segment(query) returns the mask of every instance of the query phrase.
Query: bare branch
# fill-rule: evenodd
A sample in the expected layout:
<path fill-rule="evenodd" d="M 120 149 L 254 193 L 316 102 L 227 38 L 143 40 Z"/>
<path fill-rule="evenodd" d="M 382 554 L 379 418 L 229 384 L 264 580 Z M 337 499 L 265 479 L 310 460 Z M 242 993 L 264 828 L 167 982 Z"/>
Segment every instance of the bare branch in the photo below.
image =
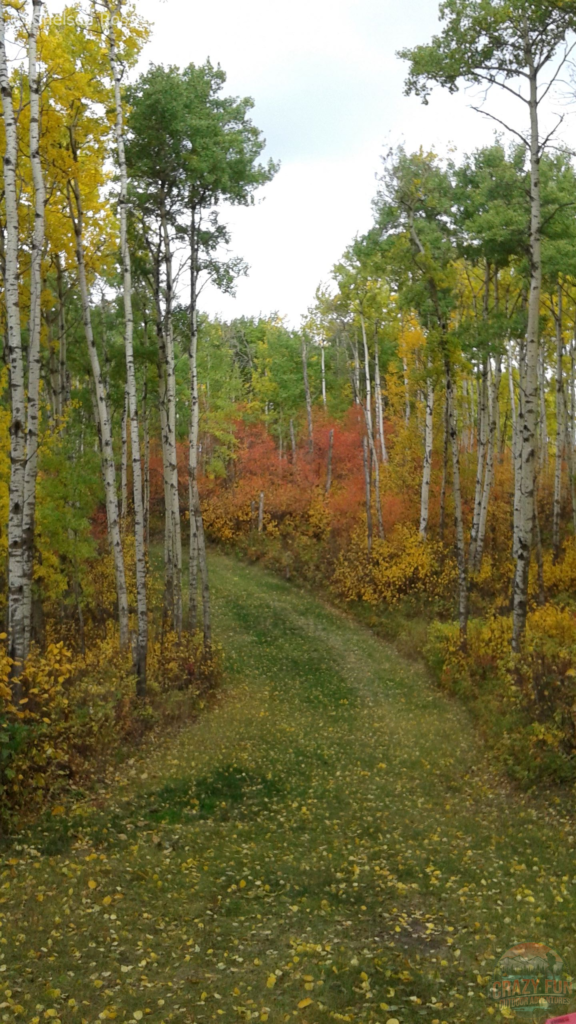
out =
<path fill-rule="evenodd" d="M 529 143 L 526 138 L 522 134 L 494 115 L 478 107 L 472 106 L 471 109 L 493 120 L 498 123 L 508 131 L 509 131 L 518 137 L 528 149 L 529 147 Z"/>

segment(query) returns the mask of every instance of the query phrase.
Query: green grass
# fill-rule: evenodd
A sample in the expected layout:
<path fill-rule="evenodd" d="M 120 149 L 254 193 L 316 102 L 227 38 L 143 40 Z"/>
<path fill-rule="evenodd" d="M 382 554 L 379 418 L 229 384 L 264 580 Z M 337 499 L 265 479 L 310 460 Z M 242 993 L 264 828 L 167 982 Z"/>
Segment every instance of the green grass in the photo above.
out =
<path fill-rule="evenodd" d="M 448 1022 L 490 1020 L 485 988 L 501 952 L 521 939 L 548 942 L 564 957 L 569 972 L 575 964 L 573 821 L 568 803 L 519 795 L 490 771 L 466 711 L 434 690 L 418 664 L 404 660 L 359 624 L 262 570 L 215 553 L 211 559 L 216 633 L 226 652 L 226 683 L 218 701 L 197 723 L 165 737 L 120 768 L 95 795 L 44 819 L 9 851 L 0 881 L 2 1020 L 7 1021 L 181 1021 L 244 1020 Z"/>

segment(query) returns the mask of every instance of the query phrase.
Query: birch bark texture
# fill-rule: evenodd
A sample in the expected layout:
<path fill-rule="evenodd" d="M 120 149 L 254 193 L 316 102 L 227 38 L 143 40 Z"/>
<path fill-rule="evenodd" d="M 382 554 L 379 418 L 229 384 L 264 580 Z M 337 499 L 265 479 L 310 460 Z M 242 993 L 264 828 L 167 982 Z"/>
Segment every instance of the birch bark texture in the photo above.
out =
<path fill-rule="evenodd" d="M 6 3 L 0 1 L 0 88 L 5 134 L 5 144 L 3 158 L 6 228 L 5 236 L 4 283 L 10 380 L 11 417 L 10 434 L 11 471 L 9 493 L 8 550 L 8 652 L 14 663 L 13 669 L 15 700 L 20 697 L 18 680 L 26 654 L 26 602 L 24 572 L 24 546 L 23 525 L 26 455 L 26 410 L 19 293 L 19 226 L 17 180 L 18 141 L 7 53 L 6 24 Z"/>
<path fill-rule="evenodd" d="M 108 53 L 114 86 L 116 147 L 120 176 L 120 194 L 119 201 L 125 332 L 124 336 L 130 429 L 134 510 L 134 529 L 136 560 L 137 631 L 134 659 L 135 663 L 137 695 L 142 698 L 146 696 L 146 675 L 148 642 L 147 575 L 142 468 L 133 342 L 134 324 L 132 301 L 132 280 L 131 257 L 128 236 L 128 178 L 125 152 L 123 103 L 121 92 L 121 74 L 116 42 L 116 23 L 121 14 L 123 4 L 121 0 L 117 4 L 107 3 L 108 17 Z"/>
<path fill-rule="evenodd" d="M 108 538 L 113 555 L 117 595 L 120 641 L 122 648 L 127 648 L 129 644 L 129 613 L 124 558 L 122 545 L 111 422 L 106 395 L 106 390 L 92 324 L 90 297 L 86 271 L 83 234 L 84 226 L 84 213 L 79 180 L 75 178 L 67 183 L 69 211 L 74 231 L 77 268 L 80 289 L 83 324 L 94 384 L 100 442 L 107 517 Z M 71 139 L 75 163 L 78 162 L 73 133 Z"/>
<path fill-rule="evenodd" d="M 37 45 L 43 0 L 33 0 L 32 16 L 28 34 L 28 74 L 30 97 L 30 115 L 29 138 L 34 200 L 34 224 L 32 236 L 30 268 L 30 308 L 29 323 L 26 455 L 23 515 L 23 556 L 25 655 L 29 653 L 32 636 L 32 590 L 34 563 L 36 504 L 36 488 L 38 469 L 39 408 L 41 368 L 40 348 L 41 325 L 42 262 L 44 245 L 46 192 L 40 154 L 40 77 L 37 58 Z"/>

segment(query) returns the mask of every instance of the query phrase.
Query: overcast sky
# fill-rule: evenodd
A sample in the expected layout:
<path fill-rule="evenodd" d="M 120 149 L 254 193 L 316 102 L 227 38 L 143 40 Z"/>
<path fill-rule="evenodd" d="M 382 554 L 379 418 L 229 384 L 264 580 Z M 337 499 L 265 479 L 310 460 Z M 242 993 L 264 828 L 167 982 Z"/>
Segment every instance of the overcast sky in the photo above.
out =
<path fill-rule="evenodd" d="M 282 163 L 274 181 L 259 192 L 256 207 L 230 211 L 226 218 L 232 230 L 232 251 L 250 263 L 249 277 L 239 281 L 236 299 L 205 291 L 201 302 L 206 311 L 226 318 L 278 311 L 295 327 L 312 301 L 318 283 L 329 280 L 330 270 L 354 235 L 368 229 L 381 154 L 390 146 L 403 142 L 410 148 L 433 147 L 443 155 L 450 145 L 462 153 L 493 139 L 494 125 L 470 108 L 471 96 L 450 96 L 437 89 L 427 107 L 402 94 L 406 65 L 395 56 L 397 49 L 427 41 L 437 28 L 437 0 L 211 0 L 207 4 L 188 0 L 137 0 L 138 10 L 154 24 L 152 39 L 143 56 L 142 68 L 150 62 L 183 65 L 211 59 L 227 72 L 227 92 L 254 98 L 253 119 L 267 139 L 266 155 Z"/>

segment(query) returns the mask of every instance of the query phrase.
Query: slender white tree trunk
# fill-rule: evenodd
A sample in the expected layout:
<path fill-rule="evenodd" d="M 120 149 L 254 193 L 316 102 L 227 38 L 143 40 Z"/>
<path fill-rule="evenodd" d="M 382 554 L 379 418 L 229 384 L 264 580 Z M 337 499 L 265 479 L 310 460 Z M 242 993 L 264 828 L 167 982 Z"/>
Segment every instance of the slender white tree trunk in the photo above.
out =
<path fill-rule="evenodd" d="M 546 391 L 545 387 L 546 383 L 544 357 L 542 350 L 540 350 L 538 362 L 538 377 L 540 404 L 540 429 L 539 433 L 540 447 L 540 457 L 539 461 L 541 470 L 545 470 L 548 465 L 548 456 L 549 440 L 547 422 L 546 399 Z M 534 518 L 534 523 L 538 522 L 538 517 L 536 514 Z"/>
<path fill-rule="evenodd" d="M 380 539 L 384 537 L 383 519 L 381 506 L 380 483 L 379 465 L 374 442 L 372 411 L 372 395 L 369 354 L 367 340 L 364 317 L 361 315 L 361 324 L 364 354 L 365 376 L 365 413 L 367 437 L 374 470 L 375 479 L 374 484 L 378 531 Z"/>
<path fill-rule="evenodd" d="M 552 533 L 553 560 L 558 560 L 560 549 L 560 530 L 562 491 L 562 466 L 565 436 L 564 421 L 563 366 L 562 300 L 562 293 L 559 287 L 558 294 L 558 312 L 556 316 L 556 387 L 555 391 L 556 425 L 555 464 Z"/>
<path fill-rule="evenodd" d="M 371 499 L 371 459 L 368 441 L 365 435 L 362 440 L 363 450 L 363 461 L 365 481 L 365 494 L 367 525 L 367 545 L 369 554 L 372 548 L 373 534 Z"/>
<path fill-rule="evenodd" d="M 108 535 L 114 559 L 121 647 L 126 648 L 129 643 L 129 624 L 128 603 L 124 562 L 121 538 L 112 433 L 105 386 L 92 326 L 90 298 L 86 273 L 83 237 L 83 209 L 79 185 L 76 178 L 68 184 L 69 207 L 75 235 L 76 253 L 81 299 L 83 323 L 95 389 L 107 515 Z"/>
<path fill-rule="evenodd" d="M 290 432 L 292 455 L 292 464 L 295 465 L 297 460 L 297 450 L 296 439 L 295 435 L 294 422 L 292 418 L 290 420 Z"/>
<path fill-rule="evenodd" d="M 57 416 L 58 422 L 62 421 L 65 407 L 69 400 L 68 385 L 67 354 L 67 330 L 63 278 L 60 260 L 57 256 L 56 263 L 58 298 L 58 387 Z"/>
<path fill-rule="evenodd" d="M 262 534 L 264 529 L 264 516 L 265 500 L 265 496 L 264 491 L 260 492 L 259 500 L 258 523 L 258 533 Z"/>
<path fill-rule="evenodd" d="M 18 142 L 6 46 L 5 2 L 0 0 L 0 86 L 4 123 L 5 145 L 3 162 L 6 228 L 5 234 L 4 284 L 10 377 L 11 417 L 10 436 L 11 474 L 9 492 L 8 553 L 8 644 L 10 657 L 14 660 L 13 670 L 15 699 L 20 699 L 20 688 L 17 681 L 26 655 L 26 610 L 24 576 L 24 549 L 23 522 L 26 452 L 25 422 L 26 418 L 25 387 L 21 332 L 18 264 L 19 230 L 17 183 Z"/>
<path fill-rule="evenodd" d="M 190 538 L 190 592 L 189 596 L 190 622 L 197 621 L 197 571 L 199 566 L 202 591 L 204 645 L 209 648 L 211 641 L 211 607 L 205 539 L 198 485 L 199 400 L 197 358 L 198 339 L 197 294 L 198 241 L 196 225 L 196 213 L 192 209 L 190 228 L 190 348 L 189 352 L 190 366 L 191 419 L 190 432 L 189 457 Z"/>
<path fill-rule="evenodd" d="M 115 129 L 121 189 L 119 206 L 120 212 L 121 245 L 125 326 L 125 350 L 129 407 L 132 462 L 136 564 L 137 614 L 138 623 L 135 662 L 138 696 L 144 697 L 146 693 L 147 650 L 148 646 L 147 576 L 141 455 L 133 342 L 134 324 L 132 302 L 132 281 L 131 258 L 128 237 L 128 178 L 125 154 L 124 131 L 124 119 L 121 92 L 121 75 L 116 50 L 115 17 L 120 14 L 122 6 L 121 2 L 107 5 L 110 14 L 108 40 L 110 65 L 113 77 L 116 113 Z"/>
<path fill-rule="evenodd" d="M 429 516 L 429 500 L 431 476 L 433 445 L 433 427 L 434 393 L 433 383 L 429 376 L 427 383 L 426 400 L 425 433 L 424 460 L 422 479 L 421 496 L 420 534 L 425 540 L 427 536 Z"/>
<path fill-rule="evenodd" d="M 121 424 L 121 518 L 124 522 L 128 515 L 128 394 L 127 387 L 125 387 L 123 409 Z"/>
<path fill-rule="evenodd" d="M 476 553 L 479 533 L 485 471 L 487 439 L 488 405 L 488 361 L 487 356 L 483 361 L 482 368 L 478 412 L 478 428 L 477 465 L 473 516 L 469 549 L 469 561 L 472 568 L 476 563 Z"/>
<path fill-rule="evenodd" d="M 162 214 L 162 225 L 166 274 L 165 346 L 166 368 L 167 442 L 169 506 L 167 510 L 171 520 L 172 559 L 173 569 L 173 602 L 174 628 L 180 633 L 182 629 L 182 551 L 176 430 L 176 388 L 173 325 L 173 265 L 171 243 L 166 212 L 163 207 Z"/>
<path fill-rule="evenodd" d="M 25 654 L 30 650 L 32 627 L 32 585 L 33 581 L 37 474 L 38 470 L 39 398 L 41 370 L 40 348 L 41 328 L 42 261 L 44 245 L 46 195 L 40 153 L 40 79 L 37 64 L 37 40 L 43 0 L 33 0 L 33 10 L 28 36 L 28 72 L 30 95 L 30 115 L 29 136 L 34 196 L 34 225 L 32 237 L 30 273 L 30 311 L 28 357 L 28 387 L 25 476 L 23 518 L 23 559 L 25 638 Z"/>
<path fill-rule="evenodd" d="M 479 571 L 482 561 L 486 534 L 489 503 L 494 477 L 494 463 L 497 440 L 498 425 L 500 417 L 499 398 L 501 375 L 501 357 L 497 356 L 495 364 L 495 368 L 492 380 L 489 405 L 490 419 L 484 483 L 474 566 L 475 571 Z"/>
<path fill-rule="evenodd" d="M 306 341 L 303 338 L 302 345 L 302 352 L 303 374 L 308 426 L 308 440 L 309 452 L 312 453 L 314 448 L 313 435 L 312 401 L 309 383 L 307 349 Z"/>
<path fill-rule="evenodd" d="M 325 347 L 323 343 L 321 346 L 321 368 L 322 390 L 322 397 L 323 405 L 325 412 L 327 409 L 327 402 L 326 379 L 325 354 Z"/>
<path fill-rule="evenodd" d="M 377 426 L 381 460 L 383 464 L 388 462 L 388 456 L 385 439 L 383 409 L 383 400 L 379 362 L 379 348 L 377 340 L 375 346 L 375 394 L 376 408 Z"/>
<path fill-rule="evenodd" d="M 147 549 L 149 549 L 150 541 L 150 445 L 149 422 L 148 391 L 148 385 L 146 380 L 144 387 L 142 407 L 143 413 L 144 466 L 144 504 L 145 526 L 145 540 Z"/>
<path fill-rule="evenodd" d="M 468 616 L 468 591 L 464 526 L 460 478 L 459 443 L 451 367 L 448 359 L 446 359 L 446 393 L 448 413 L 449 432 L 452 452 L 454 513 L 456 549 L 459 583 L 459 599 L 458 603 L 460 632 L 462 643 L 466 642 Z"/>
<path fill-rule="evenodd" d="M 530 234 L 530 289 L 523 384 L 523 400 L 520 413 L 520 435 L 521 455 L 520 478 L 520 512 L 517 561 L 514 582 L 513 623 L 513 650 L 520 651 L 526 624 L 529 569 L 532 543 L 534 516 L 536 438 L 538 392 L 537 372 L 539 349 L 539 325 L 542 276 L 541 253 L 541 198 L 540 175 L 540 149 L 538 116 L 537 71 L 531 66 L 529 80 L 529 103 L 531 127 L 530 138 L 530 201 L 531 211 Z"/>

